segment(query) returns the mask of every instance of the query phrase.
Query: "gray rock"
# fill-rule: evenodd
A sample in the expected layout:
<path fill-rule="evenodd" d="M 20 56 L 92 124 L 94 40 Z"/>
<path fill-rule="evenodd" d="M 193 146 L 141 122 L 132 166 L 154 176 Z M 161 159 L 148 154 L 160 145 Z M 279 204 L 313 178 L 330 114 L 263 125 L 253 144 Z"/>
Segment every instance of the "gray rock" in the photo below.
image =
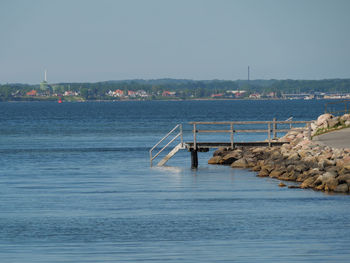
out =
<path fill-rule="evenodd" d="M 232 163 L 231 166 L 233 168 L 246 168 L 247 166 L 247 162 L 245 158 L 242 158 Z"/>
<path fill-rule="evenodd" d="M 222 164 L 223 162 L 222 157 L 220 156 L 213 156 L 212 158 L 208 160 L 208 164 Z"/>
<path fill-rule="evenodd" d="M 345 184 L 339 184 L 334 190 L 334 192 L 342 193 L 346 193 L 350 190 L 349 189 L 348 185 L 344 183 Z"/>
<path fill-rule="evenodd" d="M 318 176 L 312 176 L 314 177 L 310 177 L 305 180 L 300 186 L 302 188 L 310 188 L 314 187 L 315 183 L 315 180 L 316 182 Z"/>
<path fill-rule="evenodd" d="M 317 120 L 316 123 L 317 126 L 320 126 L 327 122 L 327 120 L 332 119 L 334 116 L 330 114 L 326 113 L 327 114 L 320 115 Z"/>
<path fill-rule="evenodd" d="M 333 119 L 328 119 L 327 122 L 327 126 L 328 128 L 332 128 L 336 126 L 338 123 L 339 125 L 339 119 L 337 118 L 331 118 Z"/>

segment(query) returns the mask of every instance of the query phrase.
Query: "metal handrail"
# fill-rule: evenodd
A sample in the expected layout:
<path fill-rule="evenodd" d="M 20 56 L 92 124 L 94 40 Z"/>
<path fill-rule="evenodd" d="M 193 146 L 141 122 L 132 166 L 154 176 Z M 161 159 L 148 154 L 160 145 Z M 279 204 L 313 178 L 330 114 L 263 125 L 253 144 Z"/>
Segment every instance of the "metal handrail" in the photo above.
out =
<path fill-rule="evenodd" d="M 196 151 L 197 145 L 197 138 L 196 133 L 229 133 L 231 134 L 230 138 L 232 148 L 233 146 L 233 134 L 238 132 L 249 133 L 263 133 L 267 132 L 269 145 L 271 144 L 271 132 L 274 138 L 276 138 L 277 132 L 287 132 L 290 130 L 284 129 L 277 129 L 277 124 L 290 124 L 290 128 L 292 128 L 292 124 L 306 124 L 308 131 L 308 138 L 311 139 L 311 123 L 314 121 L 289 121 L 290 118 L 285 121 L 277 121 L 274 117 L 273 121 L 235 121 L 213 122 L 190 122 L 193 126 L 193 146 Z M 230 125 L 230 130 L 201 130 L 197 129 L 197 125 Z M 246 125 L 248 124 L 267 124 L 267 129 L 245 129 L 240 130 L 234 129 L 234 125 Z"/>
<path fill-rule="evenodd" d="M 335 114 L 339 114 L 348 113 L 350 112 L 350 100 L 340 100 L 342 101 L 338 101 L 325 103 L 325 113 Z M 336 105 L 343 104 L 344 104 L 344 110 L 332 111 L 329 110 L 329 106 L 332 105 Z"/>
<path fill-rule="evenodd" d="M 181 142 L 181 146 L 183 146 L 183 133 L 182 124 L 178 124 L 170 131 L 160 140 L 149 150 L 150 158 L 150 163 L 152 167 L 153 161 L 161 152 L 162 152 L 173 142 L 178 138 L 180 137 Z M 152 155 L 153 150 L 161 143 L 170 136 L 173 132 L 177 130 L 179 127 L 179 133 L 172 138 L 166 145 L 153 156 Z"/>

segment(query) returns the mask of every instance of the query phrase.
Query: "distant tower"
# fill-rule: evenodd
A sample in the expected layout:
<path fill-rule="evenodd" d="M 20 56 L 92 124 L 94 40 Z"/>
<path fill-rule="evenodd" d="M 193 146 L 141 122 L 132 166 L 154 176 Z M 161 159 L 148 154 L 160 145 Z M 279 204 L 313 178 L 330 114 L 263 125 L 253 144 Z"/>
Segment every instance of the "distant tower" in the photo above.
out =
<path fill-rule="evenodd" d="M 248 65 L 248 81 L 250 81 L 250 67 Z"/>
<path fill-rule="evenodd" d="M 47 75 L 47 71 L 45 68 L 44 73 L 44 79 L 40 84 L 40 89 L 43 90 L 47 90 L 48 88 Z"/>

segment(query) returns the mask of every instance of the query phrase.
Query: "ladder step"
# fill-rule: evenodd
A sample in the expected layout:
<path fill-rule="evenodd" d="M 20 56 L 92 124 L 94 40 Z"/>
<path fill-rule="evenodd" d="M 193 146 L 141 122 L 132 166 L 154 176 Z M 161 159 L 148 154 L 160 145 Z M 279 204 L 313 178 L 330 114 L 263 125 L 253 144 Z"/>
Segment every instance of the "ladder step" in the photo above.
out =
<path fill-rule="evenodd" d="M 179 150 L 184 149 L 185 149 L 185 146 L 184 148 L 180 142 L 179 144 L 174 147 L 161 161 L 157 164 L 157 166 L 161 166 L 165 165 L 166 162 L 176 154 Z"/>

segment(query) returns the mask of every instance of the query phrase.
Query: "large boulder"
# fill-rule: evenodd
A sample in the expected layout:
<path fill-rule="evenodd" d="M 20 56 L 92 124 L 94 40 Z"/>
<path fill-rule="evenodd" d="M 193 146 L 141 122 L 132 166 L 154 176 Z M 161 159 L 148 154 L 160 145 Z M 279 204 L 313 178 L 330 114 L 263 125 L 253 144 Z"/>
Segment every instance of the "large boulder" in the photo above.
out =
<path fill-rule="evenodd" d="M 236 150 L 228 152 L 227 154 L 223 156 L 223 160 L 228 162 L 231 163 L 237 160 L 242 158 L 243 156 L 243 151 L 239 149 L 236 149 Z"/>
<path fill-rule="evenodd" d="M 337 117 L 333 118 L 331 118 L 327 120 L 327 126 L 328 128 L 332 128 L 338 125 L 339 123 L 339 118 Z"/>
<path fill-rule="evenodd" d="M 344 115 L 340 117 L 340 120 L 344 122 L 348 121 L 349 119 L 350 121 L 350 114 L 344 114 Z"/>
<path fill-rule="evenodd" d="M 283 170 L 275 170 L 271 171 L 271 172 L 269 176 L 273 178 L 279 178 L 281 175 L 282 174 L 286 171 Z"/>
<path fill-rule="evenodd" d="M 241 154 L 235 151 L 234 151 L 232 152 L 231 152 L 223 156 L 222 159 L 225 164 L 231 164 L 235 161 L 241 158 L 242 156 Z"/>
<path fill-rule="evenodd" d="M 264 168 L 262 168 L 258 174 L 259 177 L 268 177 L 270 173 L 270 171 Z"/>
<path fill-rule="evenodd" d="M 327 182 L 332 180 L 335 179 L 336 175 L 336 174 L 329 172 L 327 172 L 325 173 L 319 177 L 319 180 L 323 181 L 321 182 L 323 183 L 327 183 Z"/>
<path fill-rule="evenodd" d="M 333 179 L 329 179 L 325 184 L 325 191 L 334 191 L 338 185 L 338 180 L 334 178 Z"/>
<path fill-rule="evenodd" d="M 316 189 L 318 190 L 333 191 L 338 185 L 338 181 L 335 177 L 337 176 L 335 174 L 330 172 L 327 172 L 320 176 L 319 176 L 315 182 L 315 185 L 317 185 Z"/>
<path fill-rule="evenodd" d="M 341 175 L 337 177 L 338 182 L 339 184 L 348 183 L 346 184 L 350 185 L 350 174 L 343 174 L 345 175 Z"/>
<path fill-rule="evenodd" d="M 348 165 L 344 165 L 340 171 L 339 172 L 340 175 L 349 174 L 350 172 L 350 164 Z"/>
<path fill-rule="evenodd" d="M 222 157 L 218 155 L 217 156 L 213 156 L 212 158 L 208 160 L 208 164 L 222 164 L 223 162 Z"/>
<path fill-rule="evenodd" d="M 216 150 L 213 154 L 213 156 L 222 156 L 226 155 L 229 151 L 228 149 L 224 147 L 220 147 L 220 148 Z"/>
<path fill-rule="evenodd" d="M 231 164 L 231 167 L 234 168 L 246 168 L 247 166 L 247 160 L 244 158 L 240 158 L 242 159 L 237 160 Z"/>
<path fill-rule="evenodd" d="M 299 186 L 302 188 L 310 188 L 314 187 L 315 183 L 316 179 L 317 181 L 318 176 L 313 176 L 308 178 Z"/>
<path fill-rule="evenodd" d="M 347 184 L 343 183 L 344 184 L 339 184 L 334 190 L 334 192 L 343 193 L 347 193 L 349 190 L 349 188 Z"/>
<path fill-rule="evenodd" d="M 320 115 L 317 120 L 316 123 L 317 126 L 321 126 L 327 123 L 328 120 L 333 118 L 334 116 L 328 113 L 325 114 L 321 115 Z"/>

